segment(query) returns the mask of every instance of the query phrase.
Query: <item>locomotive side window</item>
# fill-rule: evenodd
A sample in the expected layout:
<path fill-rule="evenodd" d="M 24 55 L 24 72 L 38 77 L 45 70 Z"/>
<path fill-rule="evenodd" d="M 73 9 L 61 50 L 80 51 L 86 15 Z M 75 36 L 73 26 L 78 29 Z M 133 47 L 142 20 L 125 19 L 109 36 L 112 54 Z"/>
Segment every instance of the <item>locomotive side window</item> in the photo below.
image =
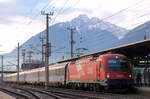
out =
<path fill-rule="evenodd" d="M 110 70 L 128 70 L 128 65 L 126 60 L 122 58 L 117 58 L 119 59 L 114 58 L 112 59 L 108 59 L 109 69 Z"/>
<path fill-rule="evenodd" d="M 104 67 L 104 65 L 102 61 L 100 61 L 100 68 L 103 69 Z"/>

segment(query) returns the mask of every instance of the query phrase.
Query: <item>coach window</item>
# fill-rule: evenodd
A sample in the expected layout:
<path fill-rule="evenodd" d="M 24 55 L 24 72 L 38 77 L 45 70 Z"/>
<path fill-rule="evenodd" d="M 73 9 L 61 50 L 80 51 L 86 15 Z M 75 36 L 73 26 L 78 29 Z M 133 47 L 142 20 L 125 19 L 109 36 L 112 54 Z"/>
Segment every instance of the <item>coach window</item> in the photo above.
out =
<path fill-rule="evenodd" d="M 103 69 L 104 67 L 104 65 L 102 61 L 100 61 L 100 69 Z"/>

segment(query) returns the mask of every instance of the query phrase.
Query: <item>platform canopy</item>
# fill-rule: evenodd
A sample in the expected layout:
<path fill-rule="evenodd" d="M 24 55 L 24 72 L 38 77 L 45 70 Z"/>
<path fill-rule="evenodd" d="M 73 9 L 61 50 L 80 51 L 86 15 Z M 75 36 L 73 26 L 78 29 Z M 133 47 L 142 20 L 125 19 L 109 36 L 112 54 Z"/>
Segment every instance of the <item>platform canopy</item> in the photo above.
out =
<path fill-rule="evenodd" d="M 65 62 L 73 60 L 75 60 L 79 59 L 83 57 L 89 56 L 93 56 L 102 54 L 107 53 L 115 53 L 122 54 L 126 55 L 129 59 L 133 59 L 135 57 L 144 57 L 149 55 L 150 53 L 150 39 L 146 39 L 148 40 L 144 40 L 135 42 L 128 44 L 121 45 L 116 47 L 103 50 L 100 50 L 100 51 L 88 54 L 77 57 L 72 58 L 64 60 L 59 61 L 58 63 Z"/>

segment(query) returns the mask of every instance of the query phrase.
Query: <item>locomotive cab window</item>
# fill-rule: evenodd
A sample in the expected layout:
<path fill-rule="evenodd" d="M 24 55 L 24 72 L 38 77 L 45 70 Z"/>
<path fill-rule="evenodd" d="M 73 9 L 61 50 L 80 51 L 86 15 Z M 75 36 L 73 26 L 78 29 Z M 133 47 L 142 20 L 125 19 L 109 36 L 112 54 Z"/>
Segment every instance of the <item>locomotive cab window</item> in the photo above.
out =
<path fill-rule="evenodd" d="M 108 59 L 109 70 L 128 70 L 128 65 L 126 60 L 122 58 L 114 58 L 112 59 Z"/>

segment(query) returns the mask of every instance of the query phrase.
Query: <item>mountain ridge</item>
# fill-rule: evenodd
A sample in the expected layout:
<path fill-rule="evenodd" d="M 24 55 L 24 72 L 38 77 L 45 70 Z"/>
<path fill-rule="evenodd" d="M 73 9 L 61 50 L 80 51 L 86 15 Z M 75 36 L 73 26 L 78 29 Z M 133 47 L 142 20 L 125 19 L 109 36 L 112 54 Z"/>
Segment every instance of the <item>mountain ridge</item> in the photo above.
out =
<path fill-rule="evenodd" d="M 128 39 L 127 38 L 129 34 L 130 39 L 134 37 L 130 36 L 132 31 L 136 31 L 134 29 L 139 29 L 138 31 L 143 31 L 141 30 L 146 28 L 139 28 L 140 26 L 131 30 L 130 31 L 123 28 L 117 26 L 108 22 L 105 22 L 95 17 L 89 18 L 88 16 L 84 15 L 79 15 L 79 16 L 75 18 L 70 21 L 57 23 L 49 27 L 50 34 L 49 35 L 50 41 L 52 45 L 51 52 L 52 50 L 52 54 L 50 59 L 52 63 L 62 59 L 62 57 L 67 58 L 71 57 L 70 56 L 70 31 L 66 29 L 68 28 L 66 27 L 74 28 L 75 26 L 76 30 L 75 32 L 74 30 L 74 35 L 73 39 L 75 40 L 74 49 L 74 54 L 76 55 L 80 53 L 84 53 L 85 54 L 101 50 L 114 47 L 119 45 L 124 44 L 130 43 Z M 41 32 L 31 37 L 31 38 L 21 45 L 21 50 L 26 48 L 26 52 L 30 50 L 31 50 L 35 53 L 32 58 L 35 59 L 41 60 L 41 52 L 36 50 L 41 50 L 41 43 L 39 38 L 42 36 L 43 38 L 45 35 L 45 30 Z M 7 54 L 8 55 L 17 55 L 17 49 L 14 49 L 12 52 Z M 89 50 L 76 50 L 79 48 L 86 48 Z M 141 39 L 136 39 L 138 40 L 142 40 L 142 36 L 139 38 Z M 146 25 L 147 27 L 150 26 L 148 23 Z M 32 49 L 31 46 L 28 45 L 32 45 Z M 142 34 L 144 32 L 140 33 Z M 33 49 L 34 47 L 34 51 Z"/>

